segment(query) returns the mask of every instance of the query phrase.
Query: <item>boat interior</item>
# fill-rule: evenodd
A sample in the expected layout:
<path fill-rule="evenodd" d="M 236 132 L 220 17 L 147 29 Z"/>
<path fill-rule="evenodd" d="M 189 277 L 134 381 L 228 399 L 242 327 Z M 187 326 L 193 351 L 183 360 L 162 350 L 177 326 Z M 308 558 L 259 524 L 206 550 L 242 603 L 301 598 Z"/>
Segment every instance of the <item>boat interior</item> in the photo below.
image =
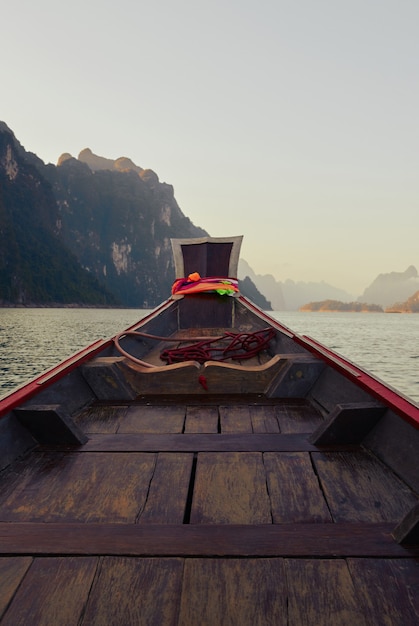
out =
<path fill-rule="evenodd" d="M 0 474 L 0 623 L 15 626 L 22 624 L 249 625 L 368 625 L 411 626 L 419 624 L 419 534 L 418 409 L 406 399 L 390 403 L 380 394 L 381 386 L 355 366 L 324 350 L 321 359 L 311 343 L 271 319 L 240 295 L 199 294 L 170 299 L 141 322 L 101 348 L 79 366 L 40 378 L 38 391 L 0 419 L 2 470 Z M 165 365 L 160 354 L 221 337 L 222 349 L 231 345 L 231 332 L 251 336 L 251 354 L 219 362 L 190 359 Z M 202 275 L 235 275 L 224 264 L 236 255 L 228 247 L 220 274 L 219 267 L 200 266 L 189 248 L 181 254 L 192 263 L 179 269 L 180 277 L 197 270 Z M 269 327 L 273 323 L 260 351 L 253 351 L 252 337 Z"/>

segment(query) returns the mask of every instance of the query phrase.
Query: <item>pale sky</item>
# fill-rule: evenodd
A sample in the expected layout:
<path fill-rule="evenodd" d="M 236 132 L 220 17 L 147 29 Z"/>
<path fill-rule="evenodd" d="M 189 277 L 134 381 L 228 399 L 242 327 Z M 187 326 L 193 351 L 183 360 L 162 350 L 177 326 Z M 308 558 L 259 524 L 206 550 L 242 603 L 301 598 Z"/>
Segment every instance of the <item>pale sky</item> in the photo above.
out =
<path fill-rule="evenodd" d="M 65 151 L 76 157 L 86 147 L 106 158 L 130 157 L 140 167 L 153 169 L 162 181 L 174 185 L 175 196 L 184 214 L 214 236 L 245 235 L 241 253 L 257 274 L 272 273 L 278 280 L 325 281 L 359 296 L 379 273 L 404 270 L 410 265 L 419 266 L 419 0 L 229 0 L 113 0 L 18 0 L 3 4 L 0 46 L 1 82 L 0 119 L 8 125 L 25 148 L 51 164 Z"/>

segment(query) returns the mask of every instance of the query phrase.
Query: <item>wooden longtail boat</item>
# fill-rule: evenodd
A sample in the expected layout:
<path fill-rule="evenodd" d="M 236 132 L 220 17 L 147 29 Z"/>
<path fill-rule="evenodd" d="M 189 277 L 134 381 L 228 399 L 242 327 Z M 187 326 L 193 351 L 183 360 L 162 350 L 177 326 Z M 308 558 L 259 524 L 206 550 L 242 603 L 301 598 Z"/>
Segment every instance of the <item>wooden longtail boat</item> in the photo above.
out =
<path fill-rule="evenodd" d="M 234 290 L 236 276 L 241 237 L 173 241 L 177 280 L 174 295 L 142 320 L 114 338 L 99 341 L 1 400 L 0 545 L 0 624 L 5 625 L 230 625 L 417 625 L 419 621 L 419 407 L 360 368 L 310 338 L 293 333 Z"/>

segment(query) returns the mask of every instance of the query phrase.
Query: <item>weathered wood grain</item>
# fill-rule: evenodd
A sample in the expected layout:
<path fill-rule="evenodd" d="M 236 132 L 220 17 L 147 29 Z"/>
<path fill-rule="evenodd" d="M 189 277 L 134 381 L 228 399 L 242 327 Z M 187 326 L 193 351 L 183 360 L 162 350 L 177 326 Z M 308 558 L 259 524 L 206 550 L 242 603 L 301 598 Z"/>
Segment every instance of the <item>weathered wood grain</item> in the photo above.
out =
<path fill-rule="evenodd" d="M 285 403 L 276 405 L 274 409 L 280 429 L 281 433 L 286 434 L 310 433 L 323 422 L 323 417 L 314 408 L 307 404 L 306 405 L 298 404 Z"/>
<path fill-rule="evenodd" d="M 214 406 L 187 406 L 186 419 L 184 433 L 218 433 L 218 422 L 219 418 L 218 413 L 218 408 Z"/>
<path fill-rule="evenodd" d="M 197 469 L 191 513 L 191 523 L 216 523 L 237 524 L 244 523 L 253 524 L 258 523 L 263 524 L 272 522 L 269 498 L 266 487 L 266 477 L 261 453 L 245 453 L 225 452 L 223 453 L 198 453 Z"/>
<path fill-rule="evenodd" d="M 249 408 L 248 406 L 220 406 L 219 408 L 221 432 L 223 434 L 251 433 L 253 432 Z"/>
<path fill-rule="evenodd" d="M 396 543 L 391 535 L 392 524 L 341 523 L 337 524 L 258 524 L 254 525 L 220 524 L 126 524 L 44 523 L 0 523 L 0 555 L 41 555 L 46 554 L 160 556 L 256 556 L 335 557 L 339 556 L 410 558 L 419 557 L 419 546 L 406 548 Z"/>
<path fill-rule="evenodd" d="M 273 523 L 293 522 L 332 522 L 331 516 L 312 466 L 309 453 L 296 452 L 292 453 L 268 453 L 263 454 L 264 463 L 266 470 L 269 495 L 271 503 Z"/>
<path fill-rule="evenodd" d="M 369 623 L 365 618 L 359 604 L 352 580 L 345 561 L 337 559 L 332 560 L 322 559 L 315 560 L 297 559 L 287 559 L 285 563 L 288 588 L 288 624 L 324 626 L 367 626 Z"/>
<path fill-rule="evenodd" d="M 45 522 L 64 521 L 107 522 L 134 522 L 146 499 L 156 460 L 156 454 L 128 453 L 93 453 L 89 454 L 67 453 L 55 454 L 35 454 L 26 463 L 21 465 L 22 475 L 16 478 L 9 495 L 0 506 L 0 519 L 4 521 L 41 521 Z"/>
<path fill-rule="evenodd" d="M 134 626 L 167 626 L 179 624 L 177 620 L 179 609 L 182 584 L 183 560 L 170 558 L 165 559 L 104 557 L 101 561 L 100 572 L 93 586 L 84 616 L 81 624 L 87 626 L 94 624 L 107 625 Z"/>
<path fill-rule="evenodd" d="M 238 434 L 169 434 L 165 435 L 153 434 L 117 434 L 116 436 L 99 434 L 90 436 L 88 441 L 82 449 L 78 450 L 79 454 L 94 452 L 176 451 L 315 451 L 319 449 L 307 441 L 307 437 L 303 435 L 261 434 L 250 434 L 246 433 Z M 335 446 L 334 449 L 348 449 L 348 446 Z"/>
<path fill-rule="evenodd" d="M 188 493 L 193 457 L 193 453 L 160 453 L 157 457 L 157 461 L 144 507 L 139 514 L 137 519 L 140 524 L 153 523 L 167 523 L 174 524 L 183 522 Z"/>
<path fill-rule="evenodd" d="M 363 521 L 370 522 L 393 521 L 400 521 L 417 502 L 417 496 L 382 463 L 371 454 L 365 451 L 360 450 L 351 452 L 312 453 L 312 457 L 331 512 L 335 521 Z"/>
<path fill-rule="evenodd" d="M 94 433 L 107 433 L 109 434 L 116 433 L 120 422 L 125 417 L 127 410 L 127 406 L 99 405 L 98 406 L 90 407 L 74 418 L 75 423 L 87 434 Z"/>
<path fill-rule="evenodd" d="M 360 604 L 368 617 L 370 624 L 380 624 L 380 626 L 417 626 L 419 622 L 419 559 L 349 559 L 348 564 L 358 596 Z"/>
<path fill-rule="evenodd" d="M 26 626 L 30 625 L 43 626 L 59 625 L 64 626 L 72 626 L 78 624 L 87 600 L 97 565 L 97 557 L 50 557 L 35 559 L 11 603 L 2 620 L 2 626 Z"/>
<path fill-rule="evenodd" d="M 274 406 L 249 406 L 252 429 L 254 433 L 279 433 L 280 430 Z"/>
<path fill-rule="evenodd" d="M 282 559 L 247 560 L 231 559 L 227 560 L 213 559 L 186 559 L 185 564 L 184 578 L 179 624 L 198 624 L 202 626 L 213 626 L 217 624 L 236 624 L 242 626 L 276 626 L 287 623 L 286 593 Z"/>
<path fill-rule="evenodd" d="M 32 557 L 5 557 L 0 559 L 0 619 L 9 604 L 13 596 L 30 566 L 32 562 Z"/>
<path fill-rule="evenodd" d="M 118 431 L 120 433 L 182 433 L 184 427 L 185 415 L 185 407 L 181 406 L 175 406 L 171 407 L 167 406 L 134 406 L 129 408 L 125 417 L 121 422 Z"/>

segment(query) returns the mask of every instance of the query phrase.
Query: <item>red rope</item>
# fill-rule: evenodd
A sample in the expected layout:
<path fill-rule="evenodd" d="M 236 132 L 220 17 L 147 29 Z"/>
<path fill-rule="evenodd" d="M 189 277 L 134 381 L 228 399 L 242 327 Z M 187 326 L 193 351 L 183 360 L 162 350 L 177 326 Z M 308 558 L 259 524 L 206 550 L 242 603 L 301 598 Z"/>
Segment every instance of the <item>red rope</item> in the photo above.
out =
<path fill-rule="evenodd" d="M 191 360 L 201 363 L 211 360 L 215 361 L 238 360 L 245 360 L 254 357 L 263 350 L 268 348 L 269 343 L 275 335 L 275 331 L 272 327 L 250 333 L 240 333 L 226 332 L 222 337 L 209 340 L 202 340 L 193 344 L 184 347 L 164 350 L 159 357 L 168 364 L 178 363 Z M 223 345 L 215 345 L 222 342 Z"/>

